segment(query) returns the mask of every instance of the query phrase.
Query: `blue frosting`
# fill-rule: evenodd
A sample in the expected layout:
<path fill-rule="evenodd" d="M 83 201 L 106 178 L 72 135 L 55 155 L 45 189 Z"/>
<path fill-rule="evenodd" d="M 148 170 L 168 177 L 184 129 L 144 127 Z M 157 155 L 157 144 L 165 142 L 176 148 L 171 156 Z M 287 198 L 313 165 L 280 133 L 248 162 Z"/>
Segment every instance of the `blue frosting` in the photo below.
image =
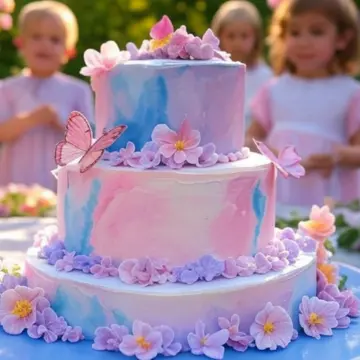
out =
<path fill-rule="evenodd" d="M 119 310 L 115 310 L 112 312 L 114 319 L 114 323 L 120 325 L 124 325 L 128 327 L 131 327 L 132 322 L 128 319 L 127 318 L 124 313 L 123 313 Z"/>
<path fill-rule="evenodd" d="M 89 255 L 93 252 L 93 248 L 90 243 L 91 232 L 93 227 L 93 213 L 96 207 L 98 201 L 99 193 L 101 189 L 101 183 L 98 179 L 94 179 L 91 185 L 88 200 L 83 206 L 77 209 L 75 204 L 72 204 L 72 199 L 76 199 L 76 196 L 70 188 L 67 189 L 65 197 L 64 215 L 66 230 L 66 236 L 64 240 L 65 248 L 69 251 L 75 251 L 80 254 Z"/>
<path fill-rule="evenodd" d="M 144 82 L 141 89 L 137 88 L 140 86 L 128 81 L 132 78 L 127 71 L 120 72 L 111 79 L 111 90 L 114 95 L 115 113 L 115 121 L 114 126 L 123 125 L 129 126 L 125 132 L 108 150 L 113 151 L 126 146 L 127 142 L 131 141 L 135 144 L 136 150 L 140 150 L 146 142 L 151 140 L 151 134 L 154 128 L 158 124 L 168 124 L 168 117 L 166 112 L 168 100 L 168 95 L 166 82 L 163 76 L 157 75 Z M 125 115 L 121 108 L 116 103 L 116 99 L 117 93 L 127 97 L 126 101 L 130 102 L 134 111 L 129 117 Z M 136 94 L 135 99 L 131 98 L 131 94 Z M 132 74 L 137 77 L 142 74 Z M 139 96 L 138 100 L 136 96 Z"/>
<path fill-rule="evenodd" d="M 252 205 L 257 221 L 254 233 L 254 236 L 252 244 L 253 248 L 252 247 L 252 252 L 254 255 L 257 251 L 258 238 L 260 233 L 263 220 L 265 215 L 266 205 L 266 201 L 267 201 L 266 197 L 262 192 L 260 186 L 260 180 L 259 180 L 253 190 L 252 199 Z"/>
<path fill-rule="evenodd" d="M 62 316 L 66 319 L 71 319 L 72 321 L 71 326 L 76 326 L 81 324 L 84 336 L 88 338 L 93 336 L 97 327 L 106 325 L 106 318 L 103 309 L 96 296 L 90 297 L 82 296 L 78 299 L 75 298 L 72 293 L 68 293 L 61 284 L 58 288 L 54 298 L 52 301 L 52 307 L 57 314 Z"/>

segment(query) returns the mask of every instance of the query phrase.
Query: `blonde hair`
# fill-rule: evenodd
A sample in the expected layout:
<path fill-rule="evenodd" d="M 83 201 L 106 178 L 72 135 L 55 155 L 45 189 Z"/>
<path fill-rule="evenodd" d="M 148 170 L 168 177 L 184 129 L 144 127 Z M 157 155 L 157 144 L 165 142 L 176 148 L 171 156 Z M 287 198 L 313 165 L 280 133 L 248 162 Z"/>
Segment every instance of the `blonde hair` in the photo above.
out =
<path fill-rule="evenodd" d="M 276 75 L 282 74 L 287 71 L 294 72 L 295 70 L 292 64 L 286 59 L 285 50 L 285 37 L 289 22 L 292 17 L 309 12 L 315 12 L 323 14 L 336 26 L 339 35 L 348 36 L 349 40 L 344 49 L 337 51 L 332 62 L 329 66 L 330 73 L 336 73 L 351 74 L 356 73 L 359 57 L 359 23 L 358 14 L 356 6 L 352 0 L 283 0 L 275 12 L 273 16 L 270 28 L 269 40 L 270 50 L 270 62 Z"/>
<path fill-rule="evenodd" d="M 58 18 L 64 26 L 66 36 L 65 41 L 66 49 L 71 50 L 75 48 L 78 40 L 78 25 L 77 20 L 74 14 L 70 8 L 66 5 L 57 1 L 47 0 L 42 1 L 37 1 L 30 3 L 23 7 L 19 15 L 18 23 L 20 34 L 24 32 L 28 23 L 33 19 L 36 19 L 47 16 L 52 16 Z"/>
<path fill-rule="evenodd" d="M 222 4 L 215 14 L 212 21 L 211 27 L 215 35 L 221 40 L 221 34 L 225 26 L 230 23 L 236 21 L 246 21 L 252 26 L 255 32 L 255 43 L 254 48 L 250 55 L 250 62 L 253 62 L 257 60 L 261 57 L 263 46 L 263 42 L 262 19 L 256 7 L 251 2 L 240 0 L 231 0 Z"/>

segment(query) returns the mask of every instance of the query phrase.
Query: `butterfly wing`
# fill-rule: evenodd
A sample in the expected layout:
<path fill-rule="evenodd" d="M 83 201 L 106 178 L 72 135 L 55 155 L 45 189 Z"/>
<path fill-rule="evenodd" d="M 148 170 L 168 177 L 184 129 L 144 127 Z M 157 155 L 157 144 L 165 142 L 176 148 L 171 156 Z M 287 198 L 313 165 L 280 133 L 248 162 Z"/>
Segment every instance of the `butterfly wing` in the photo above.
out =
<path fill-rule="evenodd" d="M 84 115 L 77 111 L 73 111 L 70 115 L 67 122 L 66 126 L 65 135 L 65 139 L 56 145 L 55 154 L 55 160 L 56 164 L 60 166 L 64 166 L 73 161 L 83 156 L 90 147 L 92 142 L 92 131 L 90 126 L 87 120 Z"/>
<path fill-rule="evenodd" d="M 88 121 L 84 115 L 77 111 L 73 111 L 70 115 L 67 122 L 65 136 L 65 141 L 71 144 L 77 148 L 83 150 L 84 152 L 88 150 L 92 143 L 93 136 L 92 131 L 90 125 Z"/>
<path fill-rule="evenodd" d="M 83 156 L 84 156 L 85 152 L 84 150 L 80 149 L 69 143 L 68 144 L 65 140 L 60 142 L 56 145 L 55 152 L 55 160 L 56 164 L 60 166 L 64 166 L 71 162 L 72 161 Z"/>
<path fill-rule="evenodd" d="M 116 127 L 109 131 L 103 134 L 90 148 L 81 159 L 79 163 L 80 163 L 80 172 L 82 173 L 86 171 L 90 168 L 100 159 L 104 152 L 106 148 L 112 145 L 122 134 L 126 130 L 127 126 L 123 125 Z"/>
<path fill-rule="evenodd" d="M 288 177 L 288 174 L 286 170 L 280 164 L 278 159 L 272 151 L 263 143 L 254 139 L 253 140 L 254 142 L 261 154 L 268 158 L 276 167 L 283 175 L 284 177 Z"/>
<path fill-rule="evenodd" d="M 300 164 L 301 158 L 296 151 L 294 146 L 287 146 L 280 152 L 279 157 L 279 163 L 282 168 L 290 175 L 296 178 L 299 178 L 305 175 L 305 171 L 304 167 Z"/>

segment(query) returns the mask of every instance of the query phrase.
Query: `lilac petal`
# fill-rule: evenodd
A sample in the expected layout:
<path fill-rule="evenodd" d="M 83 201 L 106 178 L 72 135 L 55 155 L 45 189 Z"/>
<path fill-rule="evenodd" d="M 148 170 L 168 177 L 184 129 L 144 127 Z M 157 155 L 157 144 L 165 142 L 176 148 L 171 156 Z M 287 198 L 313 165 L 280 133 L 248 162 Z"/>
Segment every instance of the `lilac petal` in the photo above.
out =
<path fill-rule="evenodd" d="M 159 145 L 171 144 L 172 145 L 176 143 L 177 139 L 177 133 L 169 128 L 167 125 L 163 124 L 158 124 L 154 129 L 152 133 L 152 141 Z"/>
<path fill-rule="evenodd" d="M 218 49 L 219 47 L 220 42 L 218 38 L 216 37 L 211 29 L 208 29 L 204 34 L 202 38 L 203 42 L 208 44 L 212 46 L 213 49 Z"/>
<path fill-rule="evenodd" d="M 223 359 L 225 350 L 223 346 L 207 346 L 203 348 L 204 355 L 205 355 L 210 358 L 215 359 Z"/>
<path fill-rule="evenodd" d="M 226 329 L 222 329 L 210 335 L 207 339 L 207 346 L 212 347 L 216 347 L 224 345 L 228 340 L 229 338 L 229 331 Z"/>
<path fill-rule="evenodd" d="M 164 349 L 163 354 L 166 356 L 175 356 L 181 351 L 182 347 L 182 345 L 180 343 L 176 342 L 177 343 L 172 343 L 172 344 L 166 347 L 166 349 Z"/>
<path fill-rule="evenodd" d="M 192 351 L 195 355 L 199 355 L 202 354 L 202 348 L 201 344 L 200 339 L 198 336 L 193 333 L 189 333 L 187 337 L 187 340 L 190 347 Z"/>
<path fill-rule="evenodd" d="M 159 150 L 159 153 L 165 157 L 166 158 L 170 158 L 178 152 L 173 144 L 164 144 L 166 145 L 162 145 Z"/>
<path fill-rule="evenodd" d="M 136 352 L 138 347 L 135 337 L 131 335 L 125 335 L 123 338 L 123 340 L 119 347 L 119 349 L 123 354 L 127 356 L 131 356 L 135 355 Z"/>
<path fill-rule="evenodd" d="M 218 320 L 218 325 L 219 325 L 221 329 L 229 329 L 231 325 L 228 319 L 227 319 L 223 317 L 219 317 Z"/>
<path fill-rule="evenodd" d="M 256 268 L 256 272 L 260 274 L 264 274 L 269 272 L 270 271 L 272 266 L 270 262 L 267 259 L 264 254 L 260 253 L 257 253 L 255 256 Z"/>
<path fill-rule="evenodd" d="M 187 160 L 187 156 L 185 152 L 183 151 L 176 151 L 174 154 L 173 158 L 175 163 L 179 164 L 183 163 Z"/>
<path fill-rule="evenodd" d="M 193 149 L 187 150 L 185 151 L 186 155 L 186 159 L 189 164 L 191 164 L 196 165 L 199 161 L 199 157 L 201 156 L 203 149 L 200 147 L 198 147 Z"/>
<path fill-rule="evenodd" d="M 205 324 L 201 321 L 197 321 L 195 325 L 195 334 L 200 338 L 204 338 L 205 336 Z"/>
<path fill-rule="evenodd" d="M 51 331 L 46 331 L 44 335 L 44 339 L 46 343 L 52 343 L 58 340 L 58 335 Z"/>
<path fill-rule="evenodd" d="M 16 316 L 12 315 L 7 315 L 2 319 L 1 324 L 5 332 L 11 335 L 18 335 L 22 333 L 25 329 L 25 328 L 29 327 L 34 324 L 35 320 L 31 323 L 26 323 L 26 319 L 21 319 Z"/>

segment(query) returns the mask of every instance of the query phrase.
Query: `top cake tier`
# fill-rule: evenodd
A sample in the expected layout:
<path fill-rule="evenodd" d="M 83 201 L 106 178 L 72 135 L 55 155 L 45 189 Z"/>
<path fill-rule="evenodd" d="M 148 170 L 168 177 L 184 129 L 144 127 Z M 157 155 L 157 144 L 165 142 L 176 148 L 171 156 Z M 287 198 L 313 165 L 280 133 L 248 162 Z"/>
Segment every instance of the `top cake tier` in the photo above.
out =
<path fill-rule="evenodd" d="M 243 116 L 245 77 L 245 65 L 238 62 L 215 60 L 184 60 L 153 59 L 149 60 L 132 60 L 119 64 L 109 71 L 99 84 L 95 87 L 96 97 L 96 127 L 97 137 L 101 135 L 104 128 L 109 129 L 122 124 L 127 125 L 128 129 L 118 141 L 111 146 L 110 151 L 118 150 L 126 145 L 127 141 L 131 141 L 136 145 L 136 150 L 140 150 L 147 141 L 151 140 L 151 134 L 155 126 L 159 124 L 167 124 L 171 129 L 179 130 L 181 124 L 185 118 L 189 120 L 192 128 L 200 131 L 203 143 L 214 143 L 218 154 L 226 154 L 238 151 L 242 148 L 244 139 L 244 125 Z"/>

